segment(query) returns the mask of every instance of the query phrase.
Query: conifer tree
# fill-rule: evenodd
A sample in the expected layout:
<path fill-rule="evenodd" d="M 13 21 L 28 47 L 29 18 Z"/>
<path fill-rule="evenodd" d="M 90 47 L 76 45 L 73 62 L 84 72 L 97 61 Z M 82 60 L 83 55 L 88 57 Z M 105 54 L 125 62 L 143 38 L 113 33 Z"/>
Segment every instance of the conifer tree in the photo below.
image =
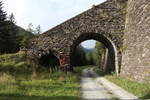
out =
<path fill-rule="evenodd" d="M 18 29 L 16 25 L 14 24 L 16 24 L 15 19 L 13 14 L 11 14 L 7 19 L 7 15 L 5 11 L 3 11 L 3 6 L 2 6 L 3 4 L 1 0 L 0 2 L 0 53 L 13 53 L 19 50 L 18 34 Z"/>
<path fill-rule="evenodd" d="M 17 52 L 19 49 L 19 31 L 17 25 L 16 27 L 16 23 L 13 13 L 9 16 L 8 23 L 9 21 L 9 25 L 8 28 L 9 26 L 9 31 L 11 44 L 11 48 L 12 48 L 10 52 Z"/>
<path fill-rule="evenodd" d="M 1 0 L 0 3 L 0 53 L 7 53 L 9 50 L 9 45 L 7 44 L 11 43 L 10 40 L 9 27 L 8 26 L 9 24 L 6 17 L 6 13 L 7 12 L 3 11 L 3 5 L 2 7 L 3 4 Z"/>

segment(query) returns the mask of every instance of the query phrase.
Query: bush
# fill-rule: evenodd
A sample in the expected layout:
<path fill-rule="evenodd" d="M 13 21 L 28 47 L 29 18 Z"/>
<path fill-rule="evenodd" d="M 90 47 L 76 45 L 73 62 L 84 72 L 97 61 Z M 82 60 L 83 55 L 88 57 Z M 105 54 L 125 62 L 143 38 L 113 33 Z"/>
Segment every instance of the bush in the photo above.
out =
<path fill-rule="evenodd" d="M 16 53 L 14 54 L 6 54 L 0 55 L 0 63 L 4 63 L 9 62 L 17 63 L 21 61 L 25 61 L 26 58 L 24 53 Z"/>

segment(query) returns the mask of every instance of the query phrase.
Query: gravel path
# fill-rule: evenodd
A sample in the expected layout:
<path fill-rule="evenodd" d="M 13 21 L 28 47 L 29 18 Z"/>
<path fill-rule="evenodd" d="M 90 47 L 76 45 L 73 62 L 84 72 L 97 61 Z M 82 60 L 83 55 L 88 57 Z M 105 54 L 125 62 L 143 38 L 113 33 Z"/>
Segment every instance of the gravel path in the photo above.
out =
<path fill-rule="evenodd" d="M 93 74 L 92 70 L 88 69 L 84 69 L 86 70 L 83 70 L 81 80 L 81 85 L 82 89 L 81 87 L 82 100 L 115 100 L 115 96 L 114 96 L 101 84 L 97 82 L 97 80 L 92 77 L 93 75 L 91 74 Z"/>
<path fill-rule="evenodd" d="M 141 99 L 137 99 L 139 98 L 133 95 L 134 94 L 129 93 L 123 89 L 111 82 L 102 77 L 100 77 L 91 69 L 85 69 L 84 71 L 83 69 L 81 80 L 81 93 L 82 97 L 81 95 L 82 100 L 139 100 Z"/>

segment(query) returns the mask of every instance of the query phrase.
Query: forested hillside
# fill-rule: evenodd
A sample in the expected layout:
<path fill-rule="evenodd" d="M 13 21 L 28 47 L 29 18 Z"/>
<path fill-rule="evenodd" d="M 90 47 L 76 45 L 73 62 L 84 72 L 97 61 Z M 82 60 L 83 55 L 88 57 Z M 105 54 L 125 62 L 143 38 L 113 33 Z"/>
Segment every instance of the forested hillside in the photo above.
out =
<path fill-rule="evenodd" d="M 0 54 L 9 53 L 14 53 L 18 52 L 21 46 L 25 46 L 28 43 L 29 39 L 33 37 L 34 35 L 30 32 L 27 31 L 20 27 L 16 25 L 16 22 L 13 14 L 9 15 L 7 15 L 7 14 L 3 9 L 3 4 L 1 0 L 0 3 Z"/>
<path fill-rule="evenodd" d="M 20 40 L 20 46 L 24 46 L 28 43 L 29 39 L 31 39 L 34 35 L 34 34 L 26 30 L 19 26 L 17 26 L 18 30 L 19 42 Z"/>

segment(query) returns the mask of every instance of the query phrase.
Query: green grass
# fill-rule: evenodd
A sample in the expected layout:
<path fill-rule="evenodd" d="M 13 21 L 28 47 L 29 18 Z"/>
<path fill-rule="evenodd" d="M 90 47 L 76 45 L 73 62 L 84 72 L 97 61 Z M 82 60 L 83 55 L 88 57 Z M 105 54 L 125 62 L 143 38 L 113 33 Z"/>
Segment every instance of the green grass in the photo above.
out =
<path fill-rule="evenodd" d="M 17 63 L 25 60 L 25 54 L 20 52 L 21 53 L 8 54 L 4 54 L 0 55 L 0 63 L 9 63 L 7 62 L 11 63 L 9 62 L 13 63 Z"/>
<path fill-rule="evenodd" d="M 144 83 L 139 83 L 125 78 L 120 76 L 118 76 L 114 73 L 108 74 L 106 74 L 98 69 L 98 67 L 95 67 L 94 70 L 96 72 L 100 75 L 105 77 L 107 79 L 111 81 L 124 89 L 133 94 L 137 96 L 141 99 L 150 99 L 150 84 L 146 82 Z"/>
<path fill-rule="evenodd" d="M 21 56 L 22 58 L 22 55 L 14 54 L 8 54 L 6 55 L 0 55 L 0 100 L 79 100 L 80 98 L 80 76 L 79 78 L 78 74 L 68 73 L 66 74 L 62 72 L 49 73 L 46 69 L 42 68 L 38 69 L 37 72 L 37 77 L 33 77 L 32 74 L 31 66 L 27 64 L 24 60 L 17 60 L 19 61 L 15 60 Z"/>
<path fill-rule="evenodd" d="M 113 82 L 126 90 L 131 93 L 132 93 L 142 99 L 150 99 L 150 84 L 148 83 L 139 83 L 125 78 L 118 76 L 114 74 L 112 74 L 104 76 L 109 80 Z"/>
<path fill-rule="evenodd" d="M 46 73 L 40 73 L 36 79 L 31 77 L 32 78 L 24 78 L 26 77 L 21 78 L 15 77 L 9 74 L 3 73 L 1 73 L 0 80 L 0 100 L 49 100 L 75 100 L 79 99 L 80 95 L 79 93 L 80 87 L 79 80 L 78 76 L 74 75 L 70 73 L 66 75 L 66 74 L 61 72 L 57 72 L 52 74 Z"/>

